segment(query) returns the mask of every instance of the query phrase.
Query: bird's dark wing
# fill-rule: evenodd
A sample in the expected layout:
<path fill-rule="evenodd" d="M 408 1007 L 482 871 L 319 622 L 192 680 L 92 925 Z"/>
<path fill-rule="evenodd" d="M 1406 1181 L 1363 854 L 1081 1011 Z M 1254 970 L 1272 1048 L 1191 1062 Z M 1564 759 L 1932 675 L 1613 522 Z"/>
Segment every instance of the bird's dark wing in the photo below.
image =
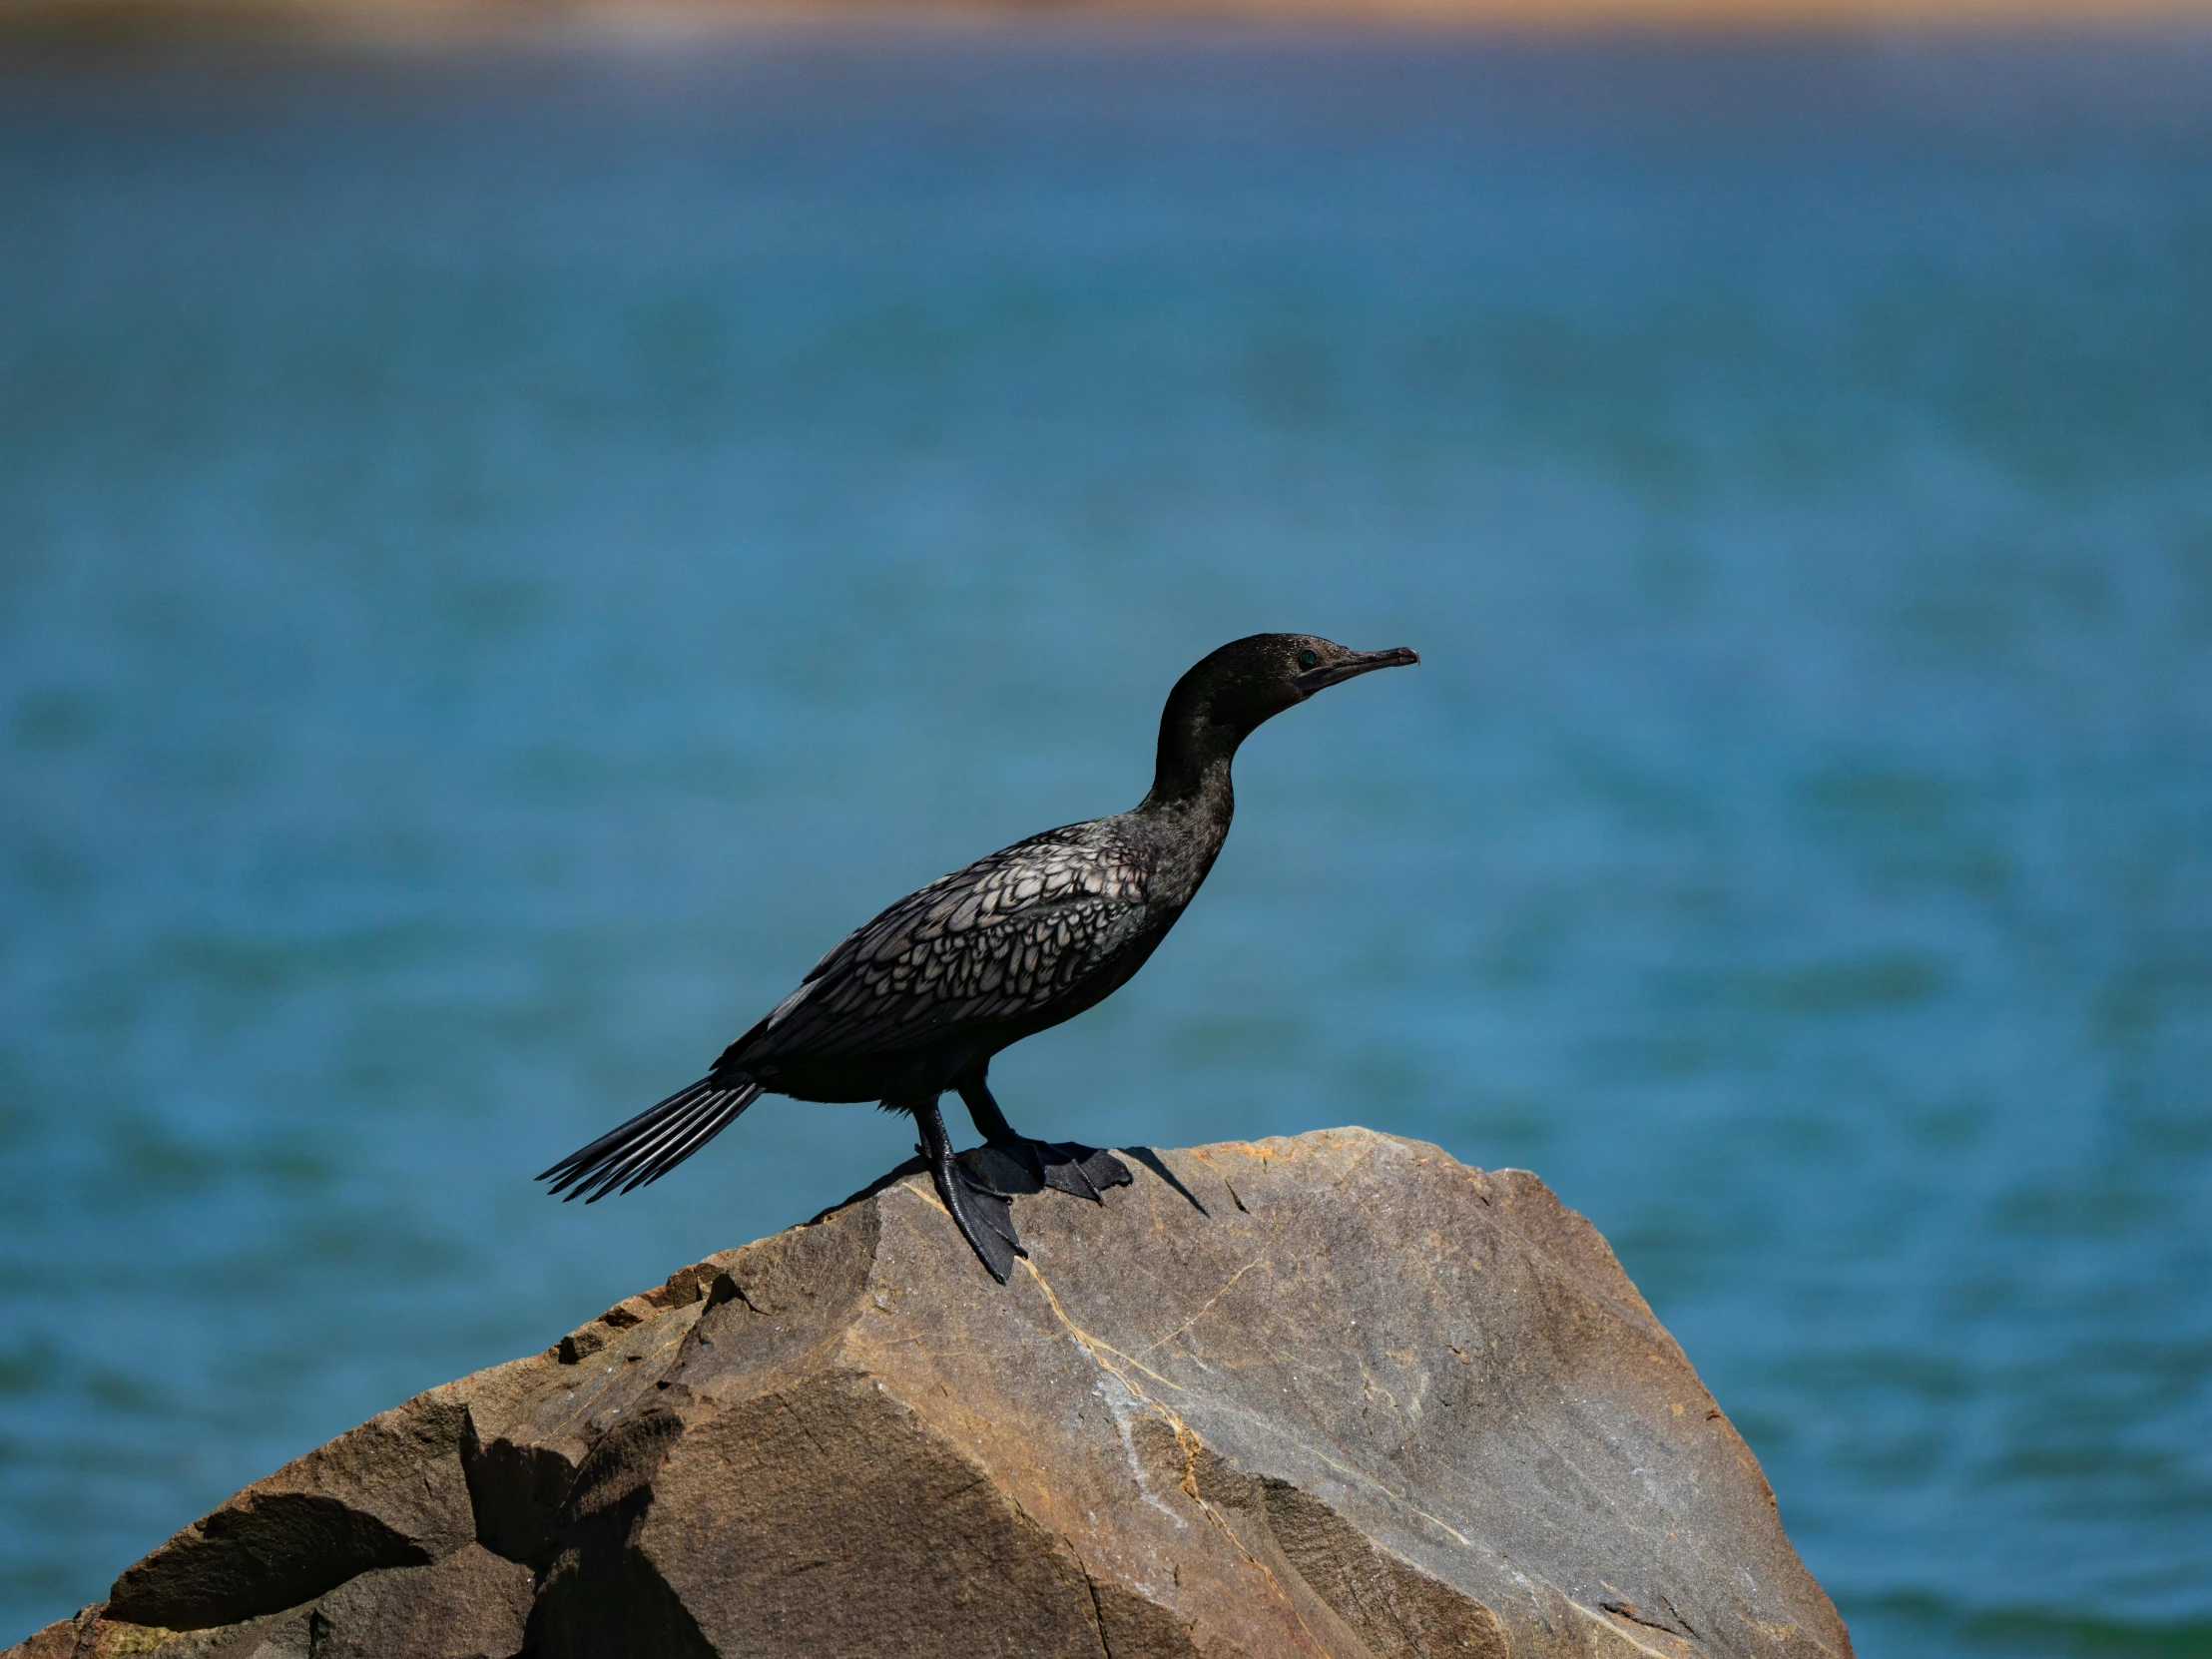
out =
<path fill-rule="evenodd" d="M 1044 831 L 917 889 L 850 934 L 819 962 L 799 987 L 724 1059 L 737 1067 L 788 1057 L 824 1058 L 885 1052 L 924 1043 L 963 1023 L 1020 1018 L 1076 990 L 1143 930 L 1150 863 L 1142 848 L 1117 835 L 1103 821 Z"/>

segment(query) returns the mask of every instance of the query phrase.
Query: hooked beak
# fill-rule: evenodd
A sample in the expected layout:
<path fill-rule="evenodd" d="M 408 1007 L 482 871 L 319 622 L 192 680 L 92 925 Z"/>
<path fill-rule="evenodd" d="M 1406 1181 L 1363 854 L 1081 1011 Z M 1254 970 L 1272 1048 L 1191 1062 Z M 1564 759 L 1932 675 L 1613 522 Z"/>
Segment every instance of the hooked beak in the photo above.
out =
<path fill-rule="evenodd" d="M 1351 653 L 1332 663 L 1322 665 L 1295 677 L 1294 683 L 1304 696 L 1310 696 L 1321 690 L 1374 670 L 1418 664 L 1418 656 L 1412 649 L 1400 647 L 1382 651 Z"/>

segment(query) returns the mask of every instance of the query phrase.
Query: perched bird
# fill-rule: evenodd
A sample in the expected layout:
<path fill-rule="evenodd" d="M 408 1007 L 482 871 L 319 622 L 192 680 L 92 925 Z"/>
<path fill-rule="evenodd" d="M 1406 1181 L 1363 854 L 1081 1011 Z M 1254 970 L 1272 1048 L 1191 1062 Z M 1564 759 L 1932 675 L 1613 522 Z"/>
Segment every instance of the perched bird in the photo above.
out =
<path fill-rule="evenodd" d="M 999 1050 L 1092 1007 L 1136 974 L 1192 899 L 1219 853 L 1232 820 L 1231 763 L 1242 741 L 1263 723 L 1326 688 L 1370 671 L 1418 662 L 1409 648 L 1360 653 L 1310 635 L 1259 634 L 1211 652 L 1176 683 L 1162 715 L 1153 788 L 1135 810 L 1033 835 L 929 883 L 893 904 L 834 946 L 779 1005 L 727 1048 L 708 1074 L 544 1171 L 554 1193 L 591 1201 L 653 1182 L 696 1152 L 765 1093 L 815 1102 L 872 1102 L 913 1115 L 939 1199 L 990 1274 L 1004 1283 L 1020 1250 L 1007 1195 L 955 1157 L 937 1103 L 945 1089 L 957 1090 L 987 1144 L 1021 1160 L 1044 1185 L 1093 1199 L 1131 1174 L 1110 1152 L 1019 1136 L 991 1096 L 985 1073 Z"/>

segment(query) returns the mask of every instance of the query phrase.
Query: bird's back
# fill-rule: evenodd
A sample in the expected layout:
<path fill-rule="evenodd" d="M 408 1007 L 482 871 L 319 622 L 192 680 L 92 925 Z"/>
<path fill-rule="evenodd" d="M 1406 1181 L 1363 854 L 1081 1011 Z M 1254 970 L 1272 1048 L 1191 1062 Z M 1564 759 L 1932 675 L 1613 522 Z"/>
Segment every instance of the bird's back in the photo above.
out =
<path fill-rule="evenodd" d="M 977 860 L 902 897 L 838 943 L 813 968 L 797 990 L 727 1051 L 718 1069 L 740 1069 L 768 1080 L 792 1066 L 933 1046 L 994 1027 L 1023 1034 L 1086 1008 L 1134 971 L 1133 950 L 1148 953 L 1162 920 L 1148 900 L 1155 859 L 1154 849 L 1123 815 L 1043 831 Z"/>

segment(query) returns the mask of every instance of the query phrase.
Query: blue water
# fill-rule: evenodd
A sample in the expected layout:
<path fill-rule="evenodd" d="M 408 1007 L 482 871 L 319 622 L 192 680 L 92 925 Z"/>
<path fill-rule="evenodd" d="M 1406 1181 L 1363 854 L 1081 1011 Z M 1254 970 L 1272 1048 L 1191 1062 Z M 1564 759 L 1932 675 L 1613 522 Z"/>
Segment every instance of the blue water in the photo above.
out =
<path fill-rule="evenodd" d="M 1422 650 L 1420 669 L 1360 682 L 1264 730 L 1240 762 L 1240 821 L 1208 889 L 1145 975 L 1105 1007 L 1004 1057 L 1000 1093 L 1017 1122 L 1096 1142 L 1185 1144 L 1359 1122 L 1540 1174 L 1603 1229 L 1763 1459 L 1794 1537 L 1870 1654 L 2212 1654 L 2212 35 L 2105 41 L 1511 42 L 1038 25 L 361 55 L 209 48 L 0 62 L 0 1638 L 97 1599 L 115 1570 L 251 1477 L 422 1386 L 532 1349 L 679 1264 L 807 1217 L 905 1155 L 909 1136 L 880 1113 L 771 1102 L 660 1187 L 588 1210 L 540 1198 L 532 1173 L 697 1070 L 847 927 L 919 881 L 1028 831 L 1134 803 L 1166 685 L 1222 639 L 1274 627 Z"/>

